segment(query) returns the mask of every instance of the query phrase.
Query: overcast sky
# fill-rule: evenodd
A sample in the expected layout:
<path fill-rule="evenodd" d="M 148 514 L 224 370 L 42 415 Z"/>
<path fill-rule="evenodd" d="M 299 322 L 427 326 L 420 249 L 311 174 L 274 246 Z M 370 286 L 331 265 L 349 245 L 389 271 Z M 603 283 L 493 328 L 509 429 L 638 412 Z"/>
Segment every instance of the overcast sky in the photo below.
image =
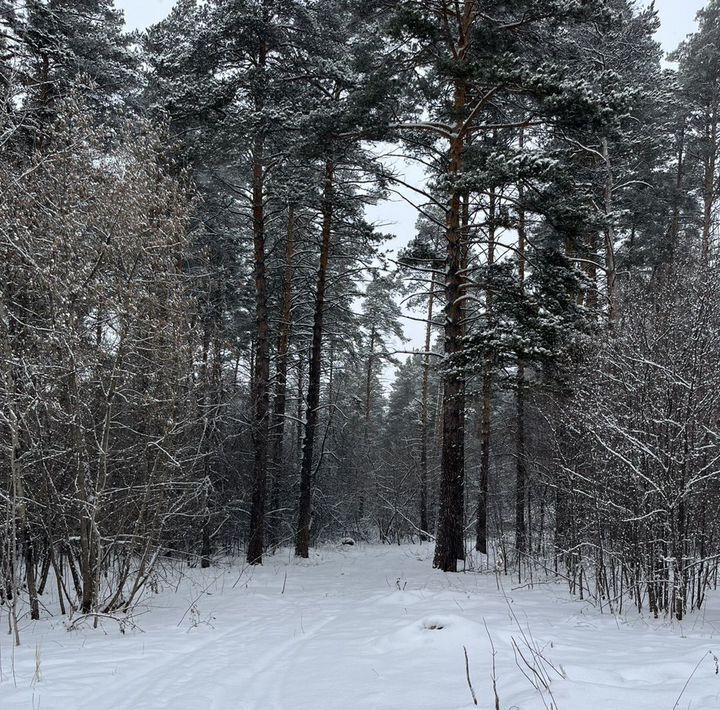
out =
<path fill-rule="evenodd" d="M 142 29 L 162 19 L 167 15 L 174 4 L 174 0 L 116 0 L 115 5 L 124 11 L 126 23 L 129 29 Z"/>
<path fill-rule="evenodd" d="M 656 0 L 655 5 L 659 9 L 662 25 L 658 38 L 667 52 L 673 50 L 686 35 L 693 30 L 695 13 L 705 5 L 705 0 Z M 174 4 L 174 0 L 116 0 L 116 5 L 124 10 L 127 26 L 132 29 L 143 28 L 163 18 Z M 645 0 L 645 4 L 649 4 L 650 0 Z"/>
<path fill-rule="evenodd" d="M 674 50 L 687 34 L 691 33 L 695 27 L 694 17 L 698 10 L 705 6 L 707 0 L 655 0 L 655 5 L 659 12 L 662 25 L 658 35 L 658 39 L 667 53 Z M 650 5 L 649 0 L 643 4 Z"/>

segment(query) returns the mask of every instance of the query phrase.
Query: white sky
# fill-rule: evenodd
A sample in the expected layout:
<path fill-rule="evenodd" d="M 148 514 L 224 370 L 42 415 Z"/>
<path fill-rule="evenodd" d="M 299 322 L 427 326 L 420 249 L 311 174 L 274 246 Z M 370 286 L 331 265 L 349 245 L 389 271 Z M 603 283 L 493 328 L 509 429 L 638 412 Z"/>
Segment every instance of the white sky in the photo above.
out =
<path fill-rule="evenodd" d="M 115 0 L 115 6 L 124 11 L 126 23 L 129 29 L 142 29 L 161 20 L 167 15 L 174 4 L 176 0 Z"/>
<path fill-rule="evenodd" d="M 707 0 L 655 0 L 655 6 L 658 10 L 662 24 L 657 37 L 666 52 L 673 51 L 685 36 L 695 30 L 695 16 L 698 10 L 705 6 Z M 396 198 L 381 204 L 368 210 L 368 217 L 378 223 L 383 231 L 396 235 L 386 246 L 394 250 L 403 247 L 413 235 L 417 214 L 414 208 L 401 199 Z M 142 29 L 160 20 L 167 15 L 174 4 L 175 0 L 116 0 L 116 6 L 124 11 L 128 29 Z M 405 328 L 410 341 L 406 347 L 422 347 L 422 336 L 424 328 L 423 324 L 407 320 Z M 408 182 L 421 184 L 423 178 L 417 169 L 410 167 L 406 176 Z M 640 0 L 640 5 L 649 5 L 652 0 Z"/>
<path fill-rule="evenodd" d="M 673 50 L 685 36 L 693 30 L 695 13 L 706 4 L 706 0 L 655 0 L 655 4 L 659 11 L 662 22 L 662 27 L 657 37 L 667 52 Z M 116 0 L 116 6 L 124 11 L 127 25 L 131 29 L 144 28 L 165 17 L 174 4 L 174 0 Z M 642 4 L 649 5 L 651 0 L 642 0 Z"/>
<path fill-rule="evenodd" d="M 707 4 L 707 0 L 655 0 L 655 5 L 658 10 L 662 24 L 657 36 L 666 52 L 674 50 L 686 35 L 694 31 L 695 27 L 694 19 L 697 12 Z M 645 0 L 642 4 L 649 5 L 651 0 Z"/>

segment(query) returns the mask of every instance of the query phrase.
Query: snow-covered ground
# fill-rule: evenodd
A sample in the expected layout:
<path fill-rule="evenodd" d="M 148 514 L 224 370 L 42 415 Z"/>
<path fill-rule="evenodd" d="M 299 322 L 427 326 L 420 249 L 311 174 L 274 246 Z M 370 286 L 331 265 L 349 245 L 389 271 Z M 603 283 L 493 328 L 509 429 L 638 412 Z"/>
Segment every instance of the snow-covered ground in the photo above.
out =
<path fill-rule="evenodd" d="M 480 709 L 496 709 L 492 687 L 493 647 L 500 710 L 532 710 L 554 706 L 561 710 L 709 710 L 720 707 L 720 681 L 713 652 L 720 652 L 720 598 L 711 596 L 707 611 L 681 624 L 643 619 L 632 613 L 618 619 L 570 597 L 561 585 L 549 584 L 514 590 L 511 579 L 490 574 L 447 575 L 431 569 L 429 546 L 357 546 L 316 550 L 309 561 L 297 562 L 286 552 L 268 559 L 262 568 L 228 567 L 188 571 L 176 591 L 168 585 L 157 595 L 148 595 L 133 619 L 138 628 L 121 631 L 115 621 L 103 621 L 102 628 L 67 631 L 61 618 L 25 625 L 21 648 L 14 649 L 10 635 L 0 635 L 0 710 L 133 710 L 163 708 L 175 710 L 469 710 L 475 707 L 466 678 L 465 646 L 470 676 Z M 542 686 L 548 684 L 554 700 Z"/>

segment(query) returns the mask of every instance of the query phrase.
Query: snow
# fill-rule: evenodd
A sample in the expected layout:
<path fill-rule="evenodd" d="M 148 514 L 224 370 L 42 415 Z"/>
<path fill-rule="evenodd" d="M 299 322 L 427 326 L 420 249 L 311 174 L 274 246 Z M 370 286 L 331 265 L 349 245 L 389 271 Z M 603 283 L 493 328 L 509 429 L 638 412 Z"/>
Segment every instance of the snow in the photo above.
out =
<path fill-rule="evenodd" d="M 114 620 L 103 620 L 97 630 L 87 623 L 70 632 L 60 616 L 25 624 L 21 647 L 14 648 L 10 635 L 0 635 L 0 709 L 5 710 L 143 710 L 469 710 L 475 707 L 466 679 L 465 658 L 480 708 L 495 708 L 492 686 L 493 648 L 500 709 L 530 710 L 555 707 L 559 710 L 709 710 L 720 707 L 720 678 L 714 658 L 720 626 L 720 598 L 710 595 L 708 610 L 680 623 L 637 616 L 615 617 L 570 597 L 564 587 L 553 582 L 515 588 L 509 576 L 469 573 L 450 575 L 431 569 L 432 549 L 429 545 L 373 546 L 358 544 L 320 548 L 308 561 L 295 561 L 288 550 L 269 558 L 262 567 L 246 568 L 231 565 L 205 570 L 183 568 L 180 584 L 168 577 L 158 594 L 149 594 L 123 631 Z"/>

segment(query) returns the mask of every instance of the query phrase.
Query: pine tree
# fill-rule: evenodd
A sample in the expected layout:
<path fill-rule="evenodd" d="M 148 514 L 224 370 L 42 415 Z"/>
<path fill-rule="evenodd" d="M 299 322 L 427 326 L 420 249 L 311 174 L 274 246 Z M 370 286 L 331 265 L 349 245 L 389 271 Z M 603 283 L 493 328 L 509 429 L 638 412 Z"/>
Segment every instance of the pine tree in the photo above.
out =
<path fill-rule="evenodd" d="M 26 117 L 30 140 L 35 148 L 42 148 L 44 131 L 48 129 L 54 117 L 54 104 L 81 81 L 89 109 L 106 122 L 124 105 L 132 106 L 137 95 L 139 60 L 131 45 L 131 37 L 125 33 L 122 13 L 115 8 L 111 0 L 26 0 L 22 12 L 4 15 L 13 40 L 10 45 L 16 79 L 23 89 L 23 100 L 19 109 Z"/>
<path fill-rule="evenodd" d="M 710 260 L 716 231 L 720 178 L 719 149 L 720 109 L 720 4 L 715 0 L 711 0 L 698 14 L 698 31 L 679 47 L 673 57 L 679 61 L 679 79 L 686 121 L 684 125 L 688 170 L 692 174 L 694 167 L 697 171 L 697 179 L 687 183 L 696 190 L 702 205 L 701 232 L 701 252 L 705 264 Z"/>
<path fill-rule="evenodd" d="M 556 2 L 540 0 L 517 4 L 495 3 L 481 6 L 473 0 L 461 3 L 441 2 L 428 7 L 415 2 L 398 2 L 394 34 L 413 47 L 413 65 L 422 67 L 422 80 L 412 85 L 423 98 L 422 107 L 430 112 L 430 120 L 403 121 L 398 128 L 413 135 L 433 136 L 432 159 L 438 167 L 435 179 L 444 191 L 446 254 L 445 308 L 445 357 L 443 388 L 443 438 L 439 528 L 435 565 L 446 571 L 456 571 L 458 559 L 464 557 L 465 415 L 465 309 L 463 305 L 467 290 L 468 238 L 472 230 L 471 195 L 487 195 L 500 186 L 482 178 L 488 171 L 475 167 L 488 153 L 473 155 L 475 145 L 500 132 L 541 123 L 543 117 L 559 111 L 579 111 L 589 104 L 582 80 L 569 81 L 552 58 L 551 48 L 561 39 L 552 31 L 562 22 L 571 24 L 584 15 L 584 9 Z M 511 181 L 517 165 L 508 164 L 503 154 L 494 154 L 495 170 L 505 170 L 504 185 Z M 527 106 L 515 98 L 520 94 L 527 98 Z"/>

